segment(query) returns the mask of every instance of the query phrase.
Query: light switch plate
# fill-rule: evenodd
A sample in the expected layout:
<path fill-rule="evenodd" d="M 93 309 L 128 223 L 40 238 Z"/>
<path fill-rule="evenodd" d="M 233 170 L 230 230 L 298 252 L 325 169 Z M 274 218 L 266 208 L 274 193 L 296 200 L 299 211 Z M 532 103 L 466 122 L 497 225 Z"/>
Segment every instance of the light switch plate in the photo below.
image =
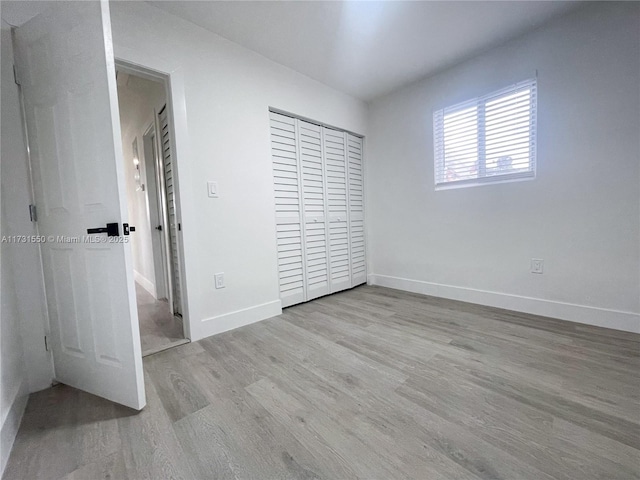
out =
<path fill-rule="evenodd" d="M 218 273 L 214 275 L 215 281 L 215 287 L 216 289 L 220 289 L 225 287 L 224 278 L 224 273 Z"/>
<path fill-rule="evenodd" d="M 217 198 L 219 197 L 218 192 L 218 186 L 217 182 L 212 181 L 208 181 L 207 184 L 208 192 L 208 196 L 213 198 Z"/>

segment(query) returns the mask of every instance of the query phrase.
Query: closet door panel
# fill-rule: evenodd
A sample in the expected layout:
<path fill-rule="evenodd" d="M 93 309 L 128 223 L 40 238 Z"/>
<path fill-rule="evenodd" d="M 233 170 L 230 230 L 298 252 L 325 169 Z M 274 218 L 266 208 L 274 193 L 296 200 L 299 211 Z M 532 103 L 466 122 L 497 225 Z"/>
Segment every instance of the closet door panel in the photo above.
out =
<path fill-rule="evenodd" d="M 363 143 L 362 139 L 347 133 L 349 200 L 350 234 L 351 258 L 351 275 L 352 281 L 351 285 L 355 286 L 366 282 L 365 234 L 364 229 L 364 200 L 363 177 Z"/>
<path fill-rule="evenodd" d="M 327 208 L 329 233 L 330 292 L 334 293 L 351 287 L 351 264 L 350 243 L 348 192 L 346 139 L 344 132 L 334 130 L 323 127 L 324 139 L 325 167 L 325 180 L 327 192 Z"/>
<path fill-rule="evenodd" d="M 178 259 L 178 222 L 176 208 L 175 183 L 174 175 L 175 171 L 173 160 L 168 113 L 166 105 L 158 113 L 159 124 L 161 132 L 161 153 L 164 171 L 162 175 L 165 185 L 167 214 L 169 227 L 169 246 L 171 253 L 171 264 L 170 266 L 171 274 L 173 314 L 182 315 L 181 283 L 180 278 L 180 267 Z"/>
<path fill-rule="evenodd" d="M 303 208 L 302 195 L 299 175 L 296 120 L 276 113 L 270 113 L 271 123 L 271 138 L 276 220 L 276 231 L 280 294 L 283 308 L 306 300 L 305 284 L 303 231 L 302 220 Z"/>
<path fill-rule="evenodd" d="M 298 120 L 300 153 L 299 157 L 301 168 L 305 233 L 304 238 L 306 257 L 306 282 L 307 301 L 329 293 L 329 282 L 328 251 L 326 225 L 325 187 L 324 183 L 325 171 L 323 157 L 322 134 L 322 127 Z"/>

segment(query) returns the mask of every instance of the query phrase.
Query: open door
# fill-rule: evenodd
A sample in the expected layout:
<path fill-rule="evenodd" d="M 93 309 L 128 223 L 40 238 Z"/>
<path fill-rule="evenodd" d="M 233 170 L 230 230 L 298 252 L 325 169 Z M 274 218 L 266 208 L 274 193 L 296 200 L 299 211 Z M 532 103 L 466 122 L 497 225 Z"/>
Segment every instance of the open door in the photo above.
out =
<path fill-rule="evenodd" d="M 81 2 L 52 2 L 49 10 L 31 20 L 15 31 L 16 68 L 23 95 L 40 236 L 45 239 L 41 246 L 51 330 L 50 344 L 52 348 L 56 379 L 63 383 L 136 409 L 145 406 L 144 381 L 130 246 L 122 224 L 127 221 L 122 151 L 108 1 Z M 110 223 L 109 233 L 88 233 L 97 228 L 105 229 Z"/>

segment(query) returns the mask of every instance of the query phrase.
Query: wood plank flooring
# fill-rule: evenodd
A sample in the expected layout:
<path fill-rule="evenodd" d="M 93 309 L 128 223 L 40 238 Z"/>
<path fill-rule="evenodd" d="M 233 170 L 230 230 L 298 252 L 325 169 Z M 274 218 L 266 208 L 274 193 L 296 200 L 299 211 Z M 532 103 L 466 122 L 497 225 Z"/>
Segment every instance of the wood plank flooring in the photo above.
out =
<path fill-rule="evenodd" d="M 147 406 L 140 414 L 62 385 L 31 396 L 4 479 L 165 479 L 463 479 L 640 479 L 640 336 L 632 334 L 369 286 L 365 286 L 284 310 L 281 316 L 145 358 Z"/>
<path fill-rule="evenodd" d="M 182 318 L 171 315 L 171 310 L 167 301 L 157 300 L 139 284 L 136 282 L 136 298 L 139 321 L 140 333 L 143 356 L 150 355 L 179 344 L 189 342 L 184 338 Z"/>

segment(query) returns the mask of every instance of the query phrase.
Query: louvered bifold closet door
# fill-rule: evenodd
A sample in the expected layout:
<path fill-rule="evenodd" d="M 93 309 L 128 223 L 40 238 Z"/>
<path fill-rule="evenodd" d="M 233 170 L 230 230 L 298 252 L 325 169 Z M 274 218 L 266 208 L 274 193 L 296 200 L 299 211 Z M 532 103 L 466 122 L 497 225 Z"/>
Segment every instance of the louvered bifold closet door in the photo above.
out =
<path fill-rule="evenodd" d="M 283 308 L 306 300 L 304 266 L 303 223 L 303 211 L 299 164 L 298 159 L 298 134 L 295 119 L 275 113 L 270 113 L 271 125 L 271 138 L 276 217 L 277 244 L 280 296 Z"/>
<path fill-rule="evenodd" d="M 347 165 L 346 133 L 323 127 L 325 163 L 329 233 L 329 253 L 330 289 L 331 293 L 346 289 L 351 287 L 351 266 L 349 220 Z"/>
<path fill-rule="evenodd" d="M 325 211 L 325 196 L 323 151 L 322 140 L 322 127 L 298 119 L 299 158 L 302 171 L 302 182 L 304 221 L 304 247 L 306 262 L 306 299 L 310 300 L 329 293 L 328 244 Z"/>
<path fill-rule="evenodd" d="M 352 287 L 366 282 L 365 236 L 364 229 L 364 200 L 363 177 L 363 142 L 362 138 L 347 134 L 348 162 L 349 204 L 350 232 L 351 260 L 351 265 Z"/>
<path fill-rule="evenodd" d="M 158 118 L 160 126 L 160 139 L 164 172 L 164 178 L 168 219 L 169 225 L 169 246 L 171 254 L 171 265 L 173 310 L 174 314 L 181 315 L 181 291 L 180 272 L 178 258 L 178 225 L 175 192 L 175 171 L 171 143 L 168 114 L 166 104 L 158 114 Z"/>

